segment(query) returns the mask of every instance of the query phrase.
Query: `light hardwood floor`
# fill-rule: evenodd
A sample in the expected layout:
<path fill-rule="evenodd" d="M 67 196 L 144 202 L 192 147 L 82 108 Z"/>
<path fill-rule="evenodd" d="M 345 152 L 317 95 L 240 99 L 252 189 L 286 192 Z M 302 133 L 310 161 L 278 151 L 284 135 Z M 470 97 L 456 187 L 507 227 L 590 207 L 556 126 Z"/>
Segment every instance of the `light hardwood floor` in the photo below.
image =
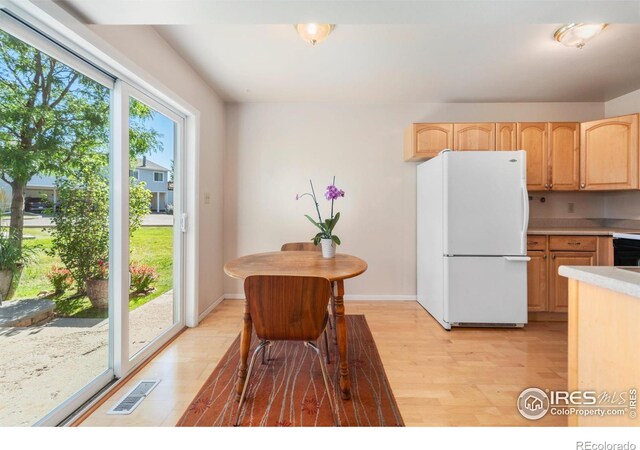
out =
<path fill-rule="evenodd" d="M 567 389 L 567 323 L 532 323 L 524 329 L 457 329 L 447 332 L 416 302 L 347 301 L 346 314 L 364 314 L 369 324 L 406 426 L 566 426 L 567 418 L 548 416 L 534 422 L 523 419 L 516 410 L 516 399 L 524 388 L 535 386 L 544 389 Z M 184 332 L 81 423 L 81 426 L 174 426 L 240 331 L 243 301 L 225 299 L 198 327 Z M 129 416 L 105 415 L 106 411 L 140 379 L 163 379 L 142 404 Z"/>

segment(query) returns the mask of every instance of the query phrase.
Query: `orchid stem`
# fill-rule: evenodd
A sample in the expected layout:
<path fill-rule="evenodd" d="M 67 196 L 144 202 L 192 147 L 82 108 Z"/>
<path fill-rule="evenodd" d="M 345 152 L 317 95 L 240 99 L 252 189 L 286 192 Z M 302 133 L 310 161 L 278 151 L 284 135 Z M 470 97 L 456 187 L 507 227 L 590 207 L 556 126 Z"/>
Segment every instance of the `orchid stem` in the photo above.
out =
<path fill-rule="evenodd" d="M 310 184 L 312 192 L 312 195 L 317 212 L 319 219 L 319 224 L 322 226 L 323 223 L 319 209 L 319 206 L 316 197 L 313 185 L 311 180 L 310 179 Z"/>
<path fill-rule="evenodd" d="M 333 221 L 334 215 L 334 200 L 336 200 L 332 198 L 331 205 L 331 218 Z M 335 176 L 334 174 L 332 185 L 335 186 Z"/>

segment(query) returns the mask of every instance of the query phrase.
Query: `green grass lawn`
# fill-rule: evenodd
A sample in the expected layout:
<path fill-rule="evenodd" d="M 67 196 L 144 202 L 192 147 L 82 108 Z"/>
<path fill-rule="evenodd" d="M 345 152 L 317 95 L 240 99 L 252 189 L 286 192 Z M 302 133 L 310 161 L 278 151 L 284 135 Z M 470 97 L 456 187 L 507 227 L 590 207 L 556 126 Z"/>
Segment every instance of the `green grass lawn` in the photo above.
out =
<path fill-rule="evenodd" d="M 146 264 L 154 269 L 158 275 L 158 280 L 155 284 L 156 290 L 150 294 L 131 298 L 129 304 L 132 310 L 154 299 L 171 289 L 173 284 L 173 227 L 141 227 L 132 236 L 130 244 L 131 250 L 130 261 Z M 51 248 L 51 236 L 47 231 L 40 228 L 25 228 L 25 234 L 36 238 L 23 241 L 26 247 L 35 247 L 39 249 L 34 262 L 27 266 L 23 271 L 19 286 L 16 292 L 15 299 L 36 298 L 40 294 L 54 290 L 46 276 L 52 265 L 63 266 L 57 256 L 50 256 L 45 252 Z M 107 311 L 93 308 L 87 297 L 73 298 L 75 291 L 74 286 L 59 298 L 52 298 L 56 303 L 56 315 L 67 317 L 107 317 Z"/>

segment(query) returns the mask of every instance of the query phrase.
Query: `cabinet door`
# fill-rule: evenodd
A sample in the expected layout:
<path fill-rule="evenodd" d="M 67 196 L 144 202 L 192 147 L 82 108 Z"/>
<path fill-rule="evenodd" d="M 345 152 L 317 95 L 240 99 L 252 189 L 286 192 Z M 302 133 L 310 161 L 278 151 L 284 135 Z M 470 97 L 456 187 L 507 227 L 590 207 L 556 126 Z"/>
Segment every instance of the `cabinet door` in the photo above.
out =
<path fill-rule="evenodd" d="M 495 149 L 501 151 L 518 150 L 517 145 L 517 130 L 516 123 L 496 123 L 496 145 Z"/>
<path fill-rule="evenodd" d="M 550 252 L 551 258 L 549 266 L 550 291 L 549 302 L 549 310 L 553 312 L 568 312 L 568 278 L 558 275 L 558 268 L 563 265 L 570 266 L 592 266 L 596 265 L 596 252 Z"/>
<path fill-rule="evenodd" d="M 435 156 L 441 151 L 445 149 L 453 149 L 453 124 L 436 123 L 430 124 L 414 124 L 405 129 L 404 138 L 404 161 L 414 161 L 425 160 Z"/>
<path fill-rule="evenodd" d="M 581 123 L 580 152 L 580 189 L 585 190 L 615 190 L 638 189 L 638 114 Z"/>
<path fill-rule="evenodd" d="M 550 174 L 549 183 L 549 187 L 553 190 L 579 190 L 579 123 L 550 123 L 549 128 L 549 170 Z"/>
<path fill-rule="evenodd" d="M 527 187 L 529 191 L 539 191 L 548 189 L 548 154 L 547 123 L 517 123 L 517 145 L 518 149 L 526 150 L 527 156 Z"/>
<path fill-rule="evenodd" d="M 527 279 L 528 291 L 528 311 L 547 311 L 547 294 L 548 290 L 547 285 L 548 276 L 547 253 L 543 251 L 531 251 L 527 253 L 531 259 L 528 263 Z"/>
<path fill-rule="evenodd" d="M 454 132 L 454 150 L 495 150 L 495 123 L 456 123 L 453 128 Z"/>

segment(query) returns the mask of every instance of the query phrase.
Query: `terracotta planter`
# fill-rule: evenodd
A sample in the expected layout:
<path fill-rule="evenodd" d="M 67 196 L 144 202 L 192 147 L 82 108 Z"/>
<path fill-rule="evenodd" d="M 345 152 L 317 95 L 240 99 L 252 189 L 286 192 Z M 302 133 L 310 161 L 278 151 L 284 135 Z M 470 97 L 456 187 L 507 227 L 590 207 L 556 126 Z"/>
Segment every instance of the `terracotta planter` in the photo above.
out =
<path fill-rule="evenodd" d="M 86 293 L 91 303 L 94 308 L 103 309 L 108 309 L 108 280 L 104 279 L 88 279 L 86 282 Z"/>
<path fill-rule="evenodd" d="M 4 270 L 0 270 L 0 292 L 1 300 L 4 301 L 12 299 L 19 284 L 22 272 L 23 267 L 19 266 L 15 272 L 9 269 Z"/>

